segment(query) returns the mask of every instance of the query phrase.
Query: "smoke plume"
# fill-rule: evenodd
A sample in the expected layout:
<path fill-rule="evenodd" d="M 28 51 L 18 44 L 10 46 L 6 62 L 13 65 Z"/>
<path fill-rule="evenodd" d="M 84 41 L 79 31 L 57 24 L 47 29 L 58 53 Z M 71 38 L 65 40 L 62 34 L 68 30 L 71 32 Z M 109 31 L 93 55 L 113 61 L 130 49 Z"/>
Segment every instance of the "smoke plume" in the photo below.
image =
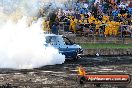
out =
<path fill-rule="evenodd" d="M 42 28 L 42 23 L 43 19 L 38 19 L 37 21 L 33 21 L 30 23 L 29 22 L 33 17 L 37 16 L 39 9 L 42 8 L 43 5 L 41 5 L 39 0 L 1 0 L 0 3 L 0 46 L 0 68 L 4 68 L 23 69 L 27 69 L 36 68 L 47 65 L 62 64 L 65 60 L 65 56 L 61 54 L 59 54 L 59 51 L 53 47 L 46 47 L 44 46 L 45 40 Z"/>

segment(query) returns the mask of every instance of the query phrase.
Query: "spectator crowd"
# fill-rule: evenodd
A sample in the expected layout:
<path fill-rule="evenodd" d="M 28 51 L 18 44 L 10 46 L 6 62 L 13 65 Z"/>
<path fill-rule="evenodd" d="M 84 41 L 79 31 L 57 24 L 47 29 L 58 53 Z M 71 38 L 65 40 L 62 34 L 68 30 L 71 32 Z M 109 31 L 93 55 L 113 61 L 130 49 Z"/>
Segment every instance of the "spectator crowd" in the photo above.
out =
<path fill-rule="evenodd" d="M 67 32 L 73 32 L 74 34 L 81 33 L 90 34 L 88 33 L 97 34 L 102 34 L 106 36 L 112 35 L 116 36 L 122 32 L 123 32 L 126 34 L 130 34 L 131 38 L 132 36 L 132 1 L 130 0 L 78 0 L 74 2 L 73 2 L 71 7 L 65 6 L 65 8 L 61 9 L 59 9 L 53 12 L 44 20 L 43 25 L 44 31 L 52 32 L 53 33 L 58 34 L 59 28 L 61 26 L 63 26 L 63 30 Z"/>

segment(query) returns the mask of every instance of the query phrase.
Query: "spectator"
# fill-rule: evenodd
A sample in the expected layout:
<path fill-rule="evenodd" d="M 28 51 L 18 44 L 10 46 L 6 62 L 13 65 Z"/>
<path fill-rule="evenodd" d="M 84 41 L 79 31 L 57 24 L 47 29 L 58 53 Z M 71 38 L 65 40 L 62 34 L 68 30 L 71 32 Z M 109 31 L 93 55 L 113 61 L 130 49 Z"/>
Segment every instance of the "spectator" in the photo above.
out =
<path fill-rule="evenodd" d="M 74 18 L 73 17 L 70 21 L 70 29 L 69 27 L 70 31 L 73 31 L 71 32 L 76 33 L 76 28 L 75 30 L 76 23 Z"/>
<path fill-rule="evenodd" d="M 77 32 L 81 30 L 81 28 L 79 20 L 78 19 L 75 27 L 75 28 L 77 31 Z"/>
<path fill-rule="evenodd" d="M 58 34 L 58 29 L 56 23 L 53 23 L 52 27 L 51 28 L 52 33 L 54 34 Z"/>
<path fill-rule="evenodd" d="M 121 7 L 120 12 L 121 15 L 125 14 L 129 11 L 125 8 Z"/>
<path fill-rule="evenodd" d="M 130 7 L 131 2 L 124 2 L 126 1 L 120 2 L 123 0 L 89 0 L 85 2 L 86 3 L 80 1 L 74 2 L 72 6 L 74 8 L 69 8 L 67 7 L 64 11 L 58 10 L 58 12 L 54 12 L 49 16 L 50 20 L 45 20 L 43 23 L 44 31 L 46 31 L 50 29 L 52 29 L 53 33 L 57 33 L 53 30 L 56 29 L 57 29 L 59 23 L 63 23 L 64 27 L 63 25 L 65 31 L 69 31 L 69 30 L 75 33 L 79 30 L 80 31 L 89 30 L 90 28 L 90 31 L 97 34 L 101 31 L 103 34 L 103 31 L 106 36 L 109 35 L 117 35 L 120 28 L 119 27 L 121 24 L 121 22 L 124 22 L 124 24 L 129 25 L 131 25 L 131 20 L 132 14 L 131 16 L 132 11 L 132 7 Z M 55 22 L 56 24 L 56 25 L 54 24 Z M 87 7 L 89 6 L 90 8 Z M 41 12 L 43 12 L 42 10 Z"/>
<path fill-rule="evenodd" d="M 120 3 L 119 8 L 124 8 L 124 10 L 127 6 L 128 8 L 128 4 L 123 2 L 121 2 L 121 5 Z"/>
<path fill-rule="evenodd" d="M 107 14 L 109 7 L 109 3 L 104 1 L 103 4 L 103 13 Z"/>
<path fill-rule="evenodd" d="M 47 19 L 46 18 L 43 22 L 42 27 L 43 25 L 43 30 L 46 32 L 52 32 L 50 31 L 49 20 Z"/>
<path fill-rule="evenodd" d="M 91 26 L 90 31 L 93 33 L 95 33 L 96 29 L 95 31 L 96 27 L 95 20 L 93 20 L 93 22 L 89 25 Z"/>
<path fill-rule="evenodd" d="M 97 7 L 98 9 L 97 5 L 94 5 L 93 3 L 92 13 L 96 19 L 98 11 L 98 10 Z"/>

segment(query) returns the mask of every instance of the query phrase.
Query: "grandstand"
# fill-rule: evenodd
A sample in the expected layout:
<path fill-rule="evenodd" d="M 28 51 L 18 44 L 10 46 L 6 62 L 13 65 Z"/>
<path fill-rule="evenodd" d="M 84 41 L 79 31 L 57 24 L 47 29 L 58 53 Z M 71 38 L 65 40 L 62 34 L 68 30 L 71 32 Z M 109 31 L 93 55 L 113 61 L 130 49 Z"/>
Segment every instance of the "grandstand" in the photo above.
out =
<path fill-rule="evenodd" d="M 107 37 L 111 36 L 118 37 L 132 37 L 132 2 L 129 0 L 71 0 L 72 2 L 72 3 L 71 7 L 65 6 L 65 8 L 61 9 L 63 8 L 58 9 L 56 13 L 55 11 L 54 19 L 52 16 L 52 18 L 48 17 L 44 22 L 44 26 L 48 25 L 50 26 L 44 28 L 48 28 L 48 31 L 52 32 L 53 29 L 51 29 L 56 27 L 52 27 L 52 25 L 56 26 L 57 31 L 58 31 L 57 33 L 65 34 L 66 33 L 78 35 L 85 36 L 94 36 Z"/>

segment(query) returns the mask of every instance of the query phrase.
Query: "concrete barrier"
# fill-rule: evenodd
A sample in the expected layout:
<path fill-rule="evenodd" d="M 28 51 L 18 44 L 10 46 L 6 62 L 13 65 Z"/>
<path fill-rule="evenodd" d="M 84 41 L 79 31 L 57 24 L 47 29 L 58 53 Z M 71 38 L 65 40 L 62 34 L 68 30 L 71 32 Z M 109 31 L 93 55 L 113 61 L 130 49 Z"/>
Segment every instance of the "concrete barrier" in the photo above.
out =
<path fill-rule="evenodd" d="M 67 36 L 69 39 L 76 43 L 111 43 L 122 44 L 120 43 L 125 44 L 132 44 L 132 38 L 125 38 L 111 37 L 87 37 L 81 36 L 83 37 L 71 36 Z"/>
<path fill-rule="evenodd" d="M 109 49 L 105 48 L 107 49 L 84 49 L 84 55 L 95 56 L 97 53 L 102 56 L 124 56 L 122 55 L 132 56 L 132 48 L 130 49 Z"/>
<path fill-rule="evenodd" d="M 124 44 L 132 44 L 132 38 L 126 38 L 122 39 L 124 38 L 114 37 L 91 37 L 79 36 L 81 37 L 74 36 L 70 36 L 68 35 L 67 37 L 74 42 L 79 44 L 84 43 L 82 44 L 87 43 L 109 43 Z M 93 55 L 92 56 L 97 54 L 98 52 L 99 54 L 100 55 L 106 56 L 104 55 L 109 56 L 119 56 L 123 55 L 132 56 L 132 48 L 128 49 L 109 49 L 105 48 L 107 49 L 84 49 L 84 55 L 91 55 L 89 56 Z"/>

